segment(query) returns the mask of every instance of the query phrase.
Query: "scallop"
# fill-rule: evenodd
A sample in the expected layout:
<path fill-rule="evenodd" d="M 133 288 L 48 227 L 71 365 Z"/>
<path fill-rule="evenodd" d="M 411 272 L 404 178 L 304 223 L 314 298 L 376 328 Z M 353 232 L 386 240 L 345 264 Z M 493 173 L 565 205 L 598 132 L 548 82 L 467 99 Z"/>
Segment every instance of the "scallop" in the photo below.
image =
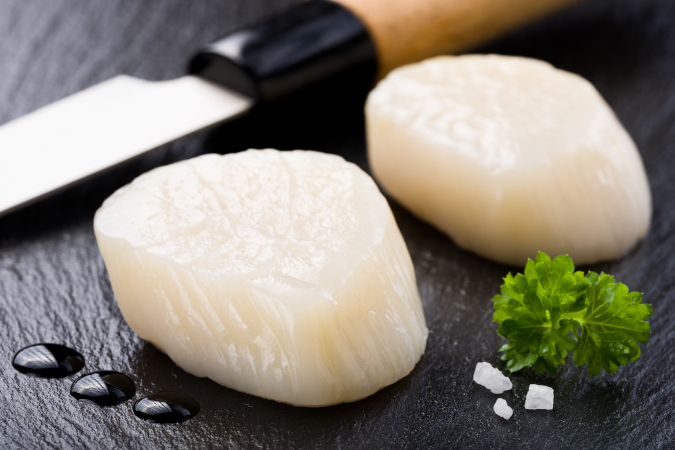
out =
<path fill-rule="evenodd" d="M 395 70 L 375 88 L 368 98 L 366 109 L 369 161 L 375 177 L 388 193 L 420 218 L 447 234 L 461 247 L 493 260 L 520 267 L 540 250 L 552 255 L 569 254 L 577 264 L 588 264 L 621 256 L 646 234 L 651 220 L 651 196 L 643 164 L 637 148 L 608 105 L 589 82 L 579 76 L 556 69 L 547 63 L 527 58 L 492 55 L 464 55 L 439 57 Z"/>
<path fill-rule="evenodd" d="M 359 400 L 408 375 L 423 354 L 428 334 L 411 259 L 389 206 L 371 178 L 358 167 L 334 155 L 308 151 L 281 152 L 269 149 L 224 155 L 206 155 L 153 170 L 141 176 L 109 197 L 95 215 L 95 233 L 120 310 L 131 329 L 163 351 L 180 367 L 197 377 L 207 377 L 232 389 L 294 405 L 315 407 Z"/>

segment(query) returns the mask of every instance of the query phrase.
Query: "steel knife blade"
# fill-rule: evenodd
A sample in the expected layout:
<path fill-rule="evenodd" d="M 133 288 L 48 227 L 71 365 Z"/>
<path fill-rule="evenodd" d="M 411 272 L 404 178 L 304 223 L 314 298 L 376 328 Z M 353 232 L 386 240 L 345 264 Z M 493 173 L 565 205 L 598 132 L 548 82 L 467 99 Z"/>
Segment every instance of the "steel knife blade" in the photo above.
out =
<path fill-rule="evenodd" d="M 194 76 L 186 76 L 176 80 L 161 82 L 150 82 L 121 75 L 40 109 L 0 127 L 0 215 L 9 213 L 14 210 L 187 135 L 234 118 L 247 111 L 254 103 L 252 99 Z"/>
<path fill-rule="evenodd" d="M 235 32 L 208 46 L 191 60 L 189 74 L 176 80 L 153 82 L 120 75 L 0 126 L 0 216 L 4 215 L 183 137 L 235 118 L 248 111 L 256 102 L 274 100 L 315 81 L 362 63 L 373 67 L 368 77 L 374 77 L 375 51 L 365 28 L 351 12 L 337 3 L 323 0 L 313 0 L 299 5 L 252 27 Z"/>

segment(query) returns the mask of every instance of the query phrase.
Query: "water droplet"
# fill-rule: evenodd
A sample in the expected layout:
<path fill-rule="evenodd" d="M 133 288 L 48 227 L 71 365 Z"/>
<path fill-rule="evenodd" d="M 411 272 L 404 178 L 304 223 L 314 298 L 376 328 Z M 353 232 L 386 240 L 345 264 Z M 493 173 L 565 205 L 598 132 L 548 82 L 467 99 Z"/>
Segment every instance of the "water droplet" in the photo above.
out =
<path fill-rule="evenodd" d="M 136 416 L 147 421 L 155 423 L 176 423 L 183 422 L 192 418 L 198 414 L 200 409 L 199 404 L 192 398 L 182 393 L 165 391 L 155 393 L 141 399 L 135 403 L 133 409 Z"/>
<path fill-rule="evenodd" d="M 84 364 L 84 358 L 80 353 L 68 347 L 57 344 L 42 343 L 29 346 L 22 349 L 16 353 L 13 359 L 13 367 L 21 373 L 40 378 L 62 378 L 77 372 L 83 368 Z"/>
<path fill-rule="evenodd" d="M 136 388 L 132 379 L 126 375 L 115 371 L 98 371 L 84 375 L 76 380 L 71 387 L 71 395 L 79 401 L 83 401 L 96 404 L 100 406 L 111 406 L 120 404 L 134 396 L 136 392 Z"/>

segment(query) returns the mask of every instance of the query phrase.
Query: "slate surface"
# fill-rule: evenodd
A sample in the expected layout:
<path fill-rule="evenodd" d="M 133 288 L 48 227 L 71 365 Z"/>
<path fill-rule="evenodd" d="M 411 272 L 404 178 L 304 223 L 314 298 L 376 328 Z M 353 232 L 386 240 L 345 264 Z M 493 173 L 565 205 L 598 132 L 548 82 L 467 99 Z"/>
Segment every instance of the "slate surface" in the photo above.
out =
<path fill-rule="evenodd" d="M 391 203 L 413 258 L 430 334 L 427 351 L 411 375 L 362 402 L 321 409 L 296 408 L 238 393 L 182 372 L 166 356 L 134 335 L 119 314 L 91 228 L 95 208 L 114 190 L 149 168 L 205 152 L 230 152 L 252 147 L 305 148 L 338 153 L 366 167 L 362 109 L 364 90 L 323 89 L 322 95 L 303 95 L 214 130 L 189 138 L 103 177 L 0 220 L 0 447 L 5 448 L 200 448 L 204 447 L 261 448 L 665 448 L 675 446 L 675 375 L 672 342 L 675 337 L 674 171 L 675 167 L 675 3 L 667 0 L 592 0 L 481 50 L 537 57 L 590 79 L 613 107 L 642 151 L 654 198 L 653 226 L 647 239 L 623 259 L 593 267 L 613 273 L 653 304 L 652 337 L 639 361 L 614 374 L 589 379 L 583 368 L 565 367 L 555 379 L 526 372 L 513 376 L 514 390 L 503 396 L 514 408 L 514 417 L 507 423 L 491 412 L 496 397 L 470 381 L 475 364 L 484 359 L 503 368 L 496 351 L 501 343 L 491 319 L 491 301 L 508 269 L 459 250 L 450 240 Z M 292 0 L 0 0 L 0 124 L 121 72 L 155 81 L 181 75 L 187 56 L 205 42 L 287 6 Z M 152 426 L 133 417 L 130 404 L 104 409 L 78 404 L 67 393 L 73 378 L 47 381 L 28 378 L 11 369 L 11 355 L 22 346 L 42 341 L 71 344 L 87 357 L 85 370 L 108 369 L 124 371 L 136 379 L 139 397 L 156 390 L 178 390 L 192 395 L 203 407 L 197 419 L 178 426 Z M 556 388 L 554 412 L 523 410 L 528 383 L 536 382 Z"/>

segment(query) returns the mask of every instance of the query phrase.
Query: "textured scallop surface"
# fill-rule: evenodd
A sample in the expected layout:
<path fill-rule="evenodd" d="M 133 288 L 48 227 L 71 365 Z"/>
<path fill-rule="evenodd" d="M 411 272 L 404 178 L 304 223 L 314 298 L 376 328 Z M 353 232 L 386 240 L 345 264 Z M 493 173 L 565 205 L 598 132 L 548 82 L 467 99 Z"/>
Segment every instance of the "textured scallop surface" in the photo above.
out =
<path fill-rule="evenodd" d="M 522 266 L 540 250 L 553 255 L 568 253 L 578 265 L 619 257 L 631 248 L 648 230 L 652 211 L 649 187 L 641 158 L 635 145 L 610 108 L 591 84 L 579 76 L 559 70 L 544 62 L 526 58 L 491 55 L 466 55 L 457 57 L 439 57 L 395 70 L 376 87 L 369 97 L 366 108 L 370 164 L 375 176 L 392 196 L 418 216 L 446 233 L 460 246 L 488 258 L 507 264 Z"/>
<path fill-rule="evenodd" d="M 425 349 L 427 331 L 410 256 L 387 203 L 370 177 L 357 167 L 337 156 L 308 151 L 279 152 L 267 149 L 224 155 L 207 155 L 154 170 L 143 175 L 108 198 L 95 216 L 95 232 L 120 309 L 132 330 L 161 349 L 186 371 L 250 394 L 302 406 L 323 406 L 361 399 L 409 374 Z"/>

